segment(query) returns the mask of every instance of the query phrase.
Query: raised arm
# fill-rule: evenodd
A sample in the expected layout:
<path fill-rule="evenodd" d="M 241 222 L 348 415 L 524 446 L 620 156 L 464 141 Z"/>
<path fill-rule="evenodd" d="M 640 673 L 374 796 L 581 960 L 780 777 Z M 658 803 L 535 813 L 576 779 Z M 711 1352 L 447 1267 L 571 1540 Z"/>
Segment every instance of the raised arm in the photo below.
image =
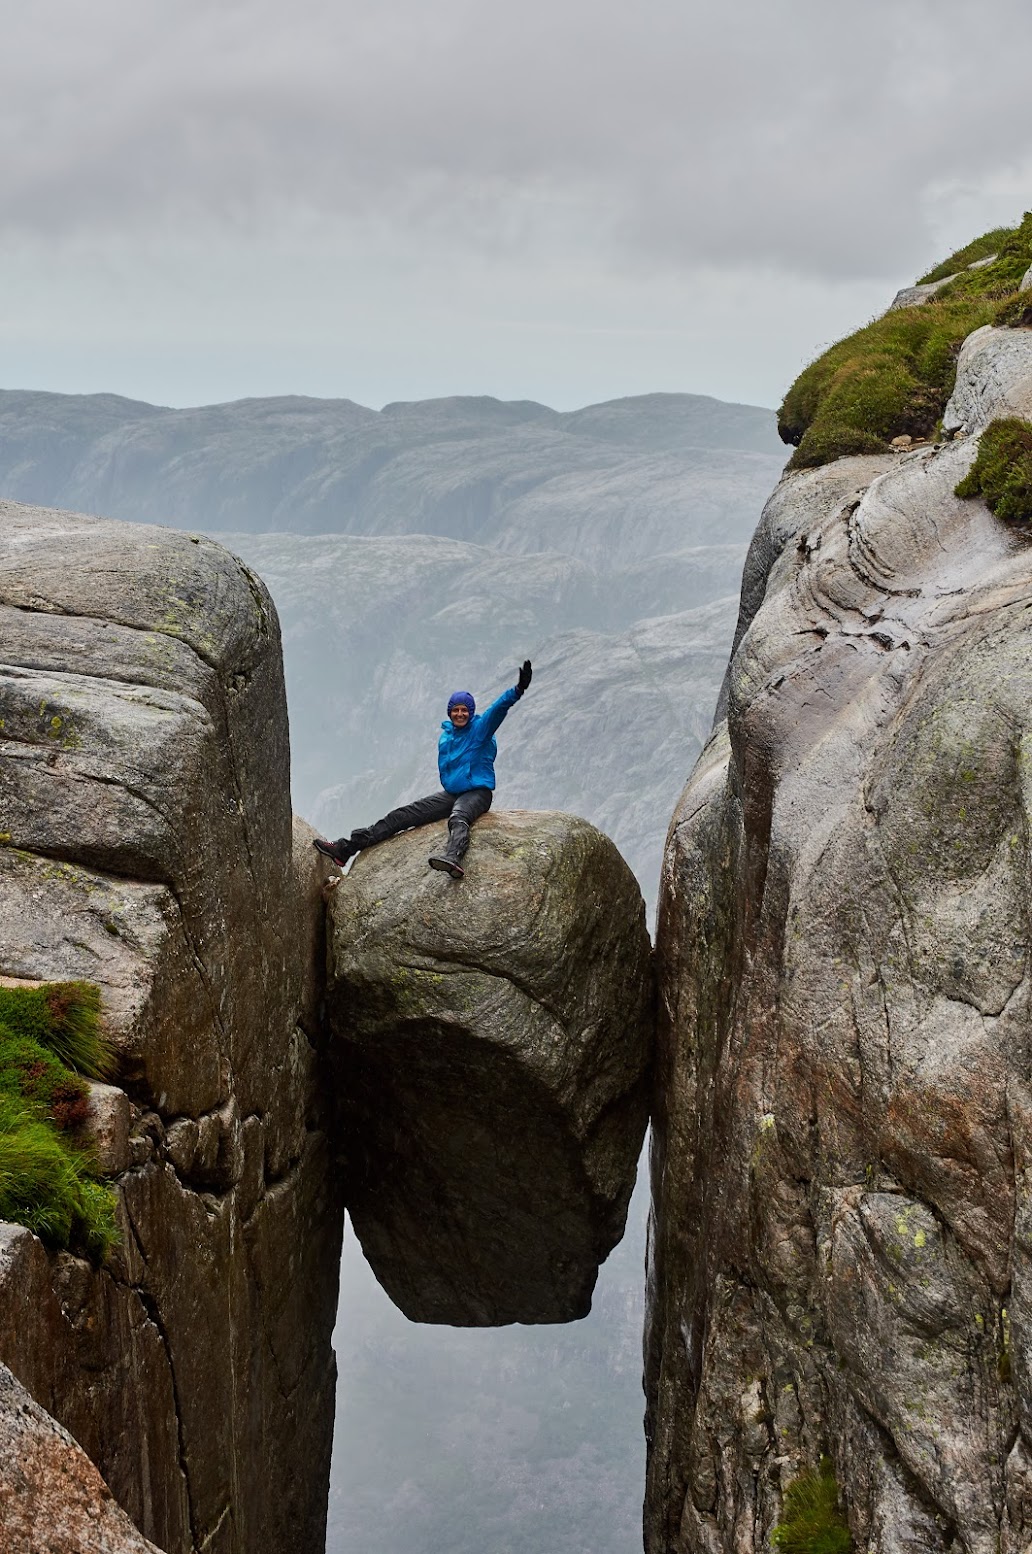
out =
<path fill-rule="evenodd" d="M 495 733 L 511 707 L 520 699 L 531 682 L 532 676 L 532 669 L 530 661 L 526 660 L 521 667 L 515 687 L 506 690 L 482 713 L 481 724 L 485 737 L 490 737 Z"/>

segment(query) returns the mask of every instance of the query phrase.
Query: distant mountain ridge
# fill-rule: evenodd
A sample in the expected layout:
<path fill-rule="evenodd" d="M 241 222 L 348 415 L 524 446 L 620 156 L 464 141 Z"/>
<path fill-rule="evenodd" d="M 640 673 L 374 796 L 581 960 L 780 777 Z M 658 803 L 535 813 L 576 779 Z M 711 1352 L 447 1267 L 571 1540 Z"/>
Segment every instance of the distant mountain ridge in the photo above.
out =
<path fill-rule="evenodd" d="M 758 464 L 756 486 L 769 487 L 769 455 L 784 459 L 771 411 L 694 394 L 650 394 L 559 412 L 534 402 L 468 397 L 392 403 L 377 411 L 349 401 L 288 396 L 174 410 L 107 394 L 77 396 L 8 389 L 0 392 L 0 492 L 11 498 L 144 521 L 221 531 L 388 534 L 423 532 L 492 545 L 503 529 L 510 549 L 514 532 L 526 532 L 526 549 L 556 548 L 541 537 L 559 507 L 568 510 L 571 478 L 596 502 L 639 505 L 646 494 L 667 513 L 689 476 L 716 533 L 741 496 L 741 471 L 731 479 L 719 452 L 734 449 L 737 463 Z M 648 549 L 682 548 L 665 542 Z"/>

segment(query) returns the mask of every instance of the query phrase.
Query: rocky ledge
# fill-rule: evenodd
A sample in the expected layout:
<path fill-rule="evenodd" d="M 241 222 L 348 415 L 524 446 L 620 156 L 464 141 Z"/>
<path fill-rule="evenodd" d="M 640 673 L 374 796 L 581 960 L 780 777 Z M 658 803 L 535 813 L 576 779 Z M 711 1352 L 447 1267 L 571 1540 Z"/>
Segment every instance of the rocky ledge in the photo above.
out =
<path fill-rule="evenodd" d="M 332 899 L 327 1014 L 345 1084 L 350 1214 L 365 1253 L 391 1298 L 414 1320 L 462 1325 L 569 1321 L 587 1314 L 599 1264 L 621 1237 L 646 1121 L 652 1021 L 651 955 L 639 886 L 612 843 L 585 821 L 559 813 L 496 812 L 476 823 L 463 884 L 428 870 L 426 859 L 445 827 L 404 834 L 360 857 Z"/>
<path fill-rule="evenodd" d="M 855 1545 L 871 1554 L 1019 1554 L 1032 1540 L 1032 1074 L 1028 1053 L 1032 975 L 1030 750 L 1032 746 L 1032 547 L 1026 534 L 953 493 L 974 458 L 976 436 L 995 415 L 1032 416 L 1032 331 L 982 329 L 965 344 L 945 425 L 967 437 L 915 452 L 849 459 L 785 477 L 767 507 L 746 573 L 740 641 L 728 675 L 727 710 L 686 789 L 668 835 L 658 933 L 660 1001 L 647 1360 L 650 1454 L 646 1533 L 652 1554 L 760 1550 L 783 1514 L 785 1487 L 830 1455 Z"/>

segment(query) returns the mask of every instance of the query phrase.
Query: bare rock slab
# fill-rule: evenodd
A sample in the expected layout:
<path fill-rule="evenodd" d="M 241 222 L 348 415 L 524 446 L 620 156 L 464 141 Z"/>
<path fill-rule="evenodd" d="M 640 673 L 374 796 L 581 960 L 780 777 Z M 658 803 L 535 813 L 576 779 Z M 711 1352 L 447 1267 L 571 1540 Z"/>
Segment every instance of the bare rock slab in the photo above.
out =
<path fill-rule="evenodd" d="M 582 819 L 559 813 L 510 812 L 486 817 L 476 825 L 463 883 L 427 869 L 427 857 L 444 840 L 444 826 L 406 833 L 360 856 L 330 903 L 328 1017 L 334 1033 L 349 1124 L 349 1210 L 364 1251 L 390 1298 L 414 1321 L 476 1326 L 571 1321 L 588 1313 L 599 1264 L 621 1237 L 646 1121 L 652 1018 L 651 951 L 638 884 L 612 842 Z"/>

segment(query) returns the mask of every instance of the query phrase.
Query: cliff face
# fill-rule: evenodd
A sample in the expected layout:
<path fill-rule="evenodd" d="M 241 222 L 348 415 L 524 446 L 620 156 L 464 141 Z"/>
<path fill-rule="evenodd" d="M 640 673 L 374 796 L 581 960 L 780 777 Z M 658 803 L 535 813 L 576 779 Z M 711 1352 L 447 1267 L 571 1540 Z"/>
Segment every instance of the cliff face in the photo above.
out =
<path fill-rule="evenodd" d="M 300 874 L 293 868 L 286 715 L 276 619 L 263 585 L 220 547 L 169 532 L 0 503 L 0 833 L 0 973 L 26 979 L 82 978 L 97 983 L 120 1061 L 119 1087 L 97 1097 L 105 1117 L 106 1165 L 119 1193 L 122 1245 L 102 1272 L 70 1254 L 49 1255 L 28 1231 L 5 1226 L 0 1244 L 0 1359 L 88 1453 L 140 1530 L 168 1552 L 321 1549 L 333 1408 L 332 1329 L 343 1209 L 333 1182 L 312 1004 L 316 939 L 308 892 L 318 891 L 305 853 Z"/>
<path fill-rule="evenodd" d="M 686 789 L 667 836 L 658 935 L 660 1009 L 646 1374 L 650 1452 L 645 1544 L 654 1553 L 760 1549 L 782 1514 L 784 1485 L 830 1454 L 857 1545 L 871 1551 L 1019 1551 L 1032 1539 L 1032 1200 L 1032 1077 L 1028 1043 L 1032 923 L 1029 918 L 1032 550 L 1026 537 L 953 491 L 973 459 L 973 437 L 996 415 L 1032 416 L 1032 332 L 982 329 L 965 344 L 945 425 L 967 438 L 903 454 L 848 459 L 785 477 L 767 507 L 746 569 L 740 639 L 727 679 L 727 710 Z"/>

